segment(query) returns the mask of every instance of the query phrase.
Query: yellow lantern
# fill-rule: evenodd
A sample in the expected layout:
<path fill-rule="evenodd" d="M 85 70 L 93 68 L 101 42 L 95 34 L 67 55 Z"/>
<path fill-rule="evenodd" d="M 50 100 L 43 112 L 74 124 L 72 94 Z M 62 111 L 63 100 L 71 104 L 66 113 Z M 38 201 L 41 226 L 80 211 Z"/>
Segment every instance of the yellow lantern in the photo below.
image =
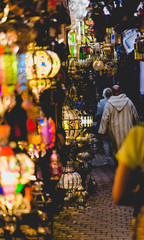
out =
<path fill-rule="evenodd" d="M 56 53 L 55 53 L 51 51 L 45 49 L 47 48 L 37 47 L 32 47 L 34 46 L 30 47 L 28 52 L 27 53 L 25 58 L 26 68 L 26 76 L 29 81 L 29 86 L 33 89 L 37 88 L 39 93 L 43 89 L 51 87 L 51 82 L 50 78 L 53 78 L 58 72 L 60 70 L 61 64 L 59 57 Z"/>
<path fill-rule="evenodd" d="M 59 57 L 56 53 L 48 50 L 47 52 L 45 49 L 37 49 L 39 50 L 30 51 L 27 53 L 26 58 L 26 76 L 28 80 L 36 79 L 51 78 L 55 76 L 58 72 L 60 70 L 61 64 Z"/>
<path fill-rule="evenodd" d="M 39 50 L 35 51 L 31 51 L 27 53 L 26 60 L 26 76 L 28 80 L 45 78 L 48 77 L 48 76 L 51 71 L 51 58 L 47 53 L 47 52 L 42 50 Z"/>

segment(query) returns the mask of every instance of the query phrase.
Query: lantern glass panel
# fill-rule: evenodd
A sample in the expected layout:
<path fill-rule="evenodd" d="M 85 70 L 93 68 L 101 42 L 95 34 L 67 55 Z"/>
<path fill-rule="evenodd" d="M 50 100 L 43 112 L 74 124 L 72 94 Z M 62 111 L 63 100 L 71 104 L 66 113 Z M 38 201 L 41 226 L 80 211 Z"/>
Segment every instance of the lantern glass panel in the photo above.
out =
<path fill-rule="evenodd" d="M 49 78 L 53 78 L 58 72 L 59 71 L 61 66 L 61 62 L 58 55 L 54 52 L 50 51 L 47 51 L 47 52 L 51 58 L 52 60 L 51 67 L 52 67 L 51 71 L 49 75 Z"/>

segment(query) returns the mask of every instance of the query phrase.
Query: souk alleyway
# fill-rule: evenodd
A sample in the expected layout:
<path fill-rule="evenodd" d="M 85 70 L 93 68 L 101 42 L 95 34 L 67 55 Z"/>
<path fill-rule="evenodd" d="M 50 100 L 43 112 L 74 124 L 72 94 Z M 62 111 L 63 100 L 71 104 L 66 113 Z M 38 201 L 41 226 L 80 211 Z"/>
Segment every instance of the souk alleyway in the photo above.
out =
<path fill-rule="evenodd" d="M 117 206 L 113 203 L 112 198 L 112 187 L 115 171 L 114 165 L 103 165 L 104 158 L 100 155 L 93 167 L 92 174 L 95 178 L 97 185 L 96 189 L 93 193 L 89 195 L 85 209 L 78 210 L 73 208 L 61 211 L 59 215 L 54 217 L 54 233 L 53 240 L 71 240 L 69 239 L 78 240 L 126 240 L 130 239 L 131 233 L 131 221 L 133 213 L 133 209 L 131 207 Z"/>

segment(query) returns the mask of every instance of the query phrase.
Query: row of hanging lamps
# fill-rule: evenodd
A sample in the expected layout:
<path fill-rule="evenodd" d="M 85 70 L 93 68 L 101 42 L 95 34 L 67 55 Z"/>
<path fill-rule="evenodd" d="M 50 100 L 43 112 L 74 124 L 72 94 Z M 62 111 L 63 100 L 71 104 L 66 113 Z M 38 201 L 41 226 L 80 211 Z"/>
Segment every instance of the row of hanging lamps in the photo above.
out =
<path fill-rule="evenodd" d="M 96 71 L 99 76 L 103 74 L 109 77 L 116 75 L 117 69 L 118 56 L 117 53 L 117 47 L 120 43 L 120 35 L 116 33 L 114 27 L 107 27 L 103 41 L 97 43 L 94 32 L 94 26 L 95 24 L 93 19 L 92 14 L 94 10 L 89 1 L 84 0 L 84 1 L 71 0 L 68 4 L 69 9 L 71 18 L 71 28 L 68 34 L 69 57 L 69 67 L 68 69 L 71 79 L 73 76 L 77 77 L 76 75 L 80 69 L 88 69 L 92 67 L 92 71 Z M 76 11 L 77 8 L 80 11 Z M 97 8 L 97 6 L 94 7 Z"/>

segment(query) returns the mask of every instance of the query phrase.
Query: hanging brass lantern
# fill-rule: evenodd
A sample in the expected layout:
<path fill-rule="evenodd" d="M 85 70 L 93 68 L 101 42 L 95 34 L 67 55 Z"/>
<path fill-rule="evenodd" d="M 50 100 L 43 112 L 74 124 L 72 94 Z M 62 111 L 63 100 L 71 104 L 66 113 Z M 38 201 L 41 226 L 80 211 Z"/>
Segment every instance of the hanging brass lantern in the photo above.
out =
<path fill-rule="evenodd" d="M 75 172 L 72 166 L 72 162 L 70 161 L 68 161 L 66 167 L 63 167 L 63 172 L 61 176 L 57 185 L 58 188 L 65 189 L 66 191 L 66 195 L 64 199 L 65 203 L 70 203 L 70 200 L 73 199 L 76 193 L 78 188 L 82 186 L 82 179 L 79 173 Z"/>
<path fill-rule="evenodd" d="M 26 76 L 29 82 L 29 85 L 31 89 L 37 88 L 39 93 L 43 89 L 51 87 L 51 82 L 50 78 L 54 78 L 55 76 L 58 72 L 60 70 L 61 64 L 59 57 L 56 53 L 53 52 L 48 50 L 44 47 L 36 47 L 30 46 L 26 55 L 25 61 L 26 65 Z"/>
<path fill-rule="evenodd" d="M 103 61 L 97 59 L 97 61 L 96 59 L 93 63 L 93 69 L 96 71 L 102 71 L 104 69 L 104 65 Z"/>

